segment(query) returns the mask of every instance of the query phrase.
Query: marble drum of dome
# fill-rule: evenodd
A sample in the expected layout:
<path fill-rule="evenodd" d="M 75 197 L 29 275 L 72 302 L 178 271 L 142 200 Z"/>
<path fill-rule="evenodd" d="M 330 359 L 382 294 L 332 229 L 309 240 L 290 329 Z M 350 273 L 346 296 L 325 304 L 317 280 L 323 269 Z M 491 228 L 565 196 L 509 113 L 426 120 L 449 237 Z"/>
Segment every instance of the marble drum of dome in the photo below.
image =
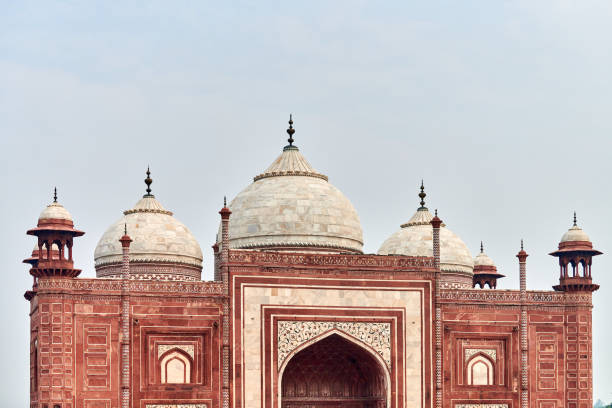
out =
<path fill-rule="evenodd" d="M 363 240 L 361 227 L 358 215 L 350 201 L 335 187 L 329 183 L 326 176 L 316 172 L 293 144 L 293 129 L 291 125 L 288 131 L 290 135 L 289 143 L 278 158 L 264 172 L 254 178 L 254 182 L 237 195 L 229 206 L 232 213 L 229 230 L 230 249 L 286 250 L 304 252 L 347 253 L 362 253 Z"/>
<path fill-rule="evenodd" d="M 119 278 L 121 274 L 122 248 L 119 239 L 123 234 L 125 227 L 132 241 L 130 248 L 130 274 L 133 279 L 188 280 L 200 280 L 202 267 L 202 252 L 198 243 L 186 226 L 174 218 L 172 212 L 166 210 L 156 198 L 151 194 L 149 188 L 146 195 L 131 209 L 124 212 L 124 216 L 112 225 L 104 234 L 98 243 L 94 254 L 97 277 L 104 277 Z"/>

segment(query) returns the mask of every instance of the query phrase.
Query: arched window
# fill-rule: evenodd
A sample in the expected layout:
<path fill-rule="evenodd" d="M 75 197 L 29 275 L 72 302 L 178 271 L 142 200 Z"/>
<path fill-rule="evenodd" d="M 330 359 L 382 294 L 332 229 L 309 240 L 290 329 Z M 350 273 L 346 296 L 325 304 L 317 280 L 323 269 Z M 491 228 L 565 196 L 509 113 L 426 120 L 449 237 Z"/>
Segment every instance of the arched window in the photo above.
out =
<path fill-rule="evenodd" d="M 467 380 L 468 385 L 494 385 L 494 367 L 491 361 L 486 357 L 481 354 L 479 355 L 475 355 L 467 364 Z"/>
<path fill-rule="evenodd" d="M 160 362 L 161 376 L 160 374 L 161 383 L 183 384 L 191 382 L 191 375 L 192 363 L 190 357 L 181 350 L 173 349 L 163 355 Z"/>

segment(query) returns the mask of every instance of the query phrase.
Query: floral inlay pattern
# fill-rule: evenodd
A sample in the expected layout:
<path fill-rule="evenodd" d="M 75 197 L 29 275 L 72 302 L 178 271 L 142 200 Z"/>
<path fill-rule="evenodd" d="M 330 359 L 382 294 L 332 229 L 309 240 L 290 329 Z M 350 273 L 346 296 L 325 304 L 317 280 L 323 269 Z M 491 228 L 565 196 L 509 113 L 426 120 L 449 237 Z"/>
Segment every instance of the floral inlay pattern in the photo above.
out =
<path fill-rule="evenodd" d="M 144 407 L 149 408 L 207 408 L 207 404 L 201 403 L 197 403 L 199 404 L 148 404 Z"/>
<path fill-rule="evenodd" d="M 477 348 L 471 349 L 472 348 L 468 349 L 465 349 L 465 361 L 467 361 L 474 355 L 480 353 L 486 354 L 488 356 L 494 361 L 496 361 L 496 350 L 494 349 L 475 349 Z"/>
<path fill-rule="evenodd" d="M 391 367 L 391 327 L 390 323 L 367 322 L 344 322 L 322 321 L 278 321 L 278 367 L 280 368 L 283 362 L 291 352 L 301 345 L 319 335 L 334 329 L 347 334 L 363 342 L 371 347 L 381 356 L 389 368 Z"/>
<path fill-rule="evenodd" d="M 455 404 L 455 408 L 508 408 L 508 404 Z"/>
<path fill-rule="evenodd" d="M 179 349 L 183 351 L 189 355 L 193 360 L 194 358 L 194 347 L 191 343 L 191 345 L 181 344 L 161 344 L 163 345 L 158 345 L 158 358 L 160 358 L 163 354 L 172 349 Z"/>

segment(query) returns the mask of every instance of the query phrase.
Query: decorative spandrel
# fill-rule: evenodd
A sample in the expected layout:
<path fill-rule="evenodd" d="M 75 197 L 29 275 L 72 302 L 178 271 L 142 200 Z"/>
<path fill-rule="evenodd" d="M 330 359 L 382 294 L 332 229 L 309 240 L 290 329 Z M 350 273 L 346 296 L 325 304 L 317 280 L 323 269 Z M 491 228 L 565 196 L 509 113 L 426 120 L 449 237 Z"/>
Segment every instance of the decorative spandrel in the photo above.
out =
<path fill-rule="evenodd" d="M 165 353 L 170 350 L 175 349 L 179 349 L 183 351 L 187 354 L 193 359 L 195 358 L 194 355 L 194 346 L 192 345 L 180 344 L 163 344 L 158 346 L 158 358 L 159 358 Z"/>
<path fill-rule="evenodd" d="M 390 323 L 371 322 L 344 322 L 322 321 L 278 321 L 278 365 L 279 369 L 289 354 L 301 345 L 326 332 L 333 330 L 339 331 L 359 340 L 368 345 L 380 355 L 390 369 L 391 365 L 391 327 Z"/>
<path fill-rule="evenodd" d="M 145 408 L 208 408 L 207 404 L 203 403 L 199 403 L 197 404 L 149 404 L 145 405 Z"/>
<path fill-rule="evenodd" d="M 482 353 L 490 357 L 493 361 L 497 361 L 496 357 L 497 353 L 495 349 L 486 349 L 472 348 L 468 348 L 470 349 L 465 349 L 465 361 L 471 360 L 469 359 L 476 354 L 481 353 Z"/>

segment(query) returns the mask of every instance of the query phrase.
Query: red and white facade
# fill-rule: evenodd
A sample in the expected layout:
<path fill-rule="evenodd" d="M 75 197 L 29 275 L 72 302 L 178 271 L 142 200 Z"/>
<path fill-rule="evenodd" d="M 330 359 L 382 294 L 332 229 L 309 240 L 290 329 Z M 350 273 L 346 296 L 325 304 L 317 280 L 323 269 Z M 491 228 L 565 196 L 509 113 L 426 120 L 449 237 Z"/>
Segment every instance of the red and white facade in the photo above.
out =
<path fill-rule="evenodd" d="M 134 213 L 143 221 L 153 214 L 171 217 L 152 201 L 149 188 L 147 201 L 128 215 L 123 230 L 116 236 L 117 248 L 109 244 L 99 266 L 104 277 L 81 279 L 72 264 L 72 239 L 80 235 L 67 211 L 56 202 L 43 211 L 37 227 L 27 232 L 38 237 L 37 247 L 28 262 L 34 279 L 33 288 L 25 293 L 31 305 L 30 408 L 175 408 L 273 408 L 357 407 L 380 408 L 590 408 L 592 404 L 592 291 L 598 289 L 591 279 L 591 257 L 598 254 L 584 232 L 572 228 L 553 255 L 559 258 L 562 278 L 553 291 L 527 291 L 527 254 L 521 249 L 516 273 L 521 273 L 521 286 L 518 290 L 476 289 L 464 284 L 467 263 L 446 271 L 454 261 L 445 258 L 444 225 L 437 215 L 426 222 L 414 221 L 410 226 L 431 231 L 431 255 L 364 255 L 358 251 L 359 237 L 350 223 L 339 241 L 329 234 L 295 241 L 289 220 L 279 234 L 270 233 L 258 244 L 252 230 L 232 230 L 233 217 L 243 224 L 249 199 L 223 207 L 219 238 L 215 246 L 215 282 L 195 279 L 197 251 L 187 248 L 191 258 L 158 248 L 154 254 L 144 242 L 151 234 L 139 235 Z M 307 166 L 286 176 L 284 160 L 266 178 L 309 177 Z M 329 225 L 315 230 L 344 231 Z M 262 231 L 270 221 L 259 218 Z M 289 154 L 295 154 L 291 132 Z M 494 273 L 487 263 L 481 273 Z"/>

